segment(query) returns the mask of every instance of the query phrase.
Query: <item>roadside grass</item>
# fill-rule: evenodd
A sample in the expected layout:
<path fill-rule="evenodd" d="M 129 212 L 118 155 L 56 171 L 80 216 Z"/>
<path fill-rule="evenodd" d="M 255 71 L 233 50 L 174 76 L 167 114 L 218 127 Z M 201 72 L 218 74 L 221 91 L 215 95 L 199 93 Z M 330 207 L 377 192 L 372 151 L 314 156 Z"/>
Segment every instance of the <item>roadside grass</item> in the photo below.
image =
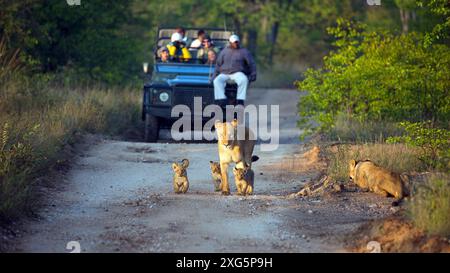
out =
<path fill-rule="evenodd" d="M 415 226 L 433 235 L 450 236 L 450 176 L 447 174 L 435 174 L 428 178 L 424 184 L 420 185 L 408 204 L 408 214 Z"/>
<path fill-rule="evenodd" d="M 422 171 L 426 170 L 426 166 L 418 159 L 418 151 L 403 144 L 366 143 L 368 144 L 355 145 L 349 144 L 334 145 L 326 150 L 327 157 L 329 161 L 327 172 L 331 179 L 342 182 L 348 181 L 348 162 L 353 159 L 356 160 L 364 160 L 368 159 L 374 162 L 380 166 L 392 171 L 399 173 L 406 173 Z"/>
<path fill-rule="evenodd" d="M 448 172 L 440 173 L 430 168 L 421 158 L 422 152 L 420 148 L 401 143 L 387 144 L 386 139 L 390 136 L 402 135 L 402 131 L 391 124 L 361 123 L 350 122 L 339 118 L 335 127 L 325 139 L 330 140 L 338 140 L 344 143 L 331 145 L 325 149 L 325 156 L 328 160 L 327 173 L 332 180 L 346 183 L 349 179 L 348 166 L 349 159 L 364 160 L 368 159 L 389 170 L 399 173 L 416 174 L 422 172 L 427 172 L 425 179 L 413 178 L 411 187 L 413 187 L 412 195 L 410 201 L 406 202 L 406 214 L 415 226 L 431 235 L 450 236 L 450 177 Z"/>
<path fill-rule="evenodd" d="M 139 126 L 140 118 L 140 103 L 141 95 L 138 90 L 131 87 L 121 89 L 96 86 L 80 88 L 69 88 L 62 85 L 56 85 L 42 79 L 33 79 L 16 75 L 0 79 L 0 210 L 0 219 L 6 220 L 15 218 L 30 210 L 33 206 L 34 202 L 33 184 L 37 177 L 42 176 L 52 168 L 64 160 L 64 146 L 75 143 L 77 135 L 84 133 L 96 133 L 108 135 L 122 135 L 127 129 Z"/>
<path fill-rule="evenodd" d="M 384 121 L 366 121 L 362 122 L 356 119 L 346 117 L 340 114 L 336 119 L 334 126 L 326 136 L 328 140 L 333 140 L 345 142 L 365 143 L 368 142 L 384 142 L 389 137 L 401 136 L 405 131 L 397 126 L 394 122 Z"/>

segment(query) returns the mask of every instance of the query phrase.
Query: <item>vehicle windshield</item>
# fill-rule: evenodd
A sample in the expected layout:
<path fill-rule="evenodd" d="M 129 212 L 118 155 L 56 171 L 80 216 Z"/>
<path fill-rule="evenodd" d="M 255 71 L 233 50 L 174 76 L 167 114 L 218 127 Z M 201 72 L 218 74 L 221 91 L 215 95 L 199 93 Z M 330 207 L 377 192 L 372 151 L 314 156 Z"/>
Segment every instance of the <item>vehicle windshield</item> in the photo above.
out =
<path fill-rule="evenodd" d="M 212 75 L 214 74 L 214 66 L 209 66 L 196 64 L 182 63 L 156 63 L 152 78 L 155 81 L 180 80 L 184 82 L 192 80 L 198 82 L 199 80 L 208 81 L 208 79 L 212 79 Z"/>

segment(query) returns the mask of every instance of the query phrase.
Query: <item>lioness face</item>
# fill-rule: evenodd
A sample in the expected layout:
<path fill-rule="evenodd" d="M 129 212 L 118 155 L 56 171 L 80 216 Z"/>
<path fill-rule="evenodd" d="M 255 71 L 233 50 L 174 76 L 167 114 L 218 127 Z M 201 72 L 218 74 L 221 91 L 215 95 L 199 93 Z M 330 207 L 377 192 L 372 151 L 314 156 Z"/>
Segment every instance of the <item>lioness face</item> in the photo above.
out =
<path fill-rule="evenodd" d="M 354 180 L 354 179 L 356 175 L 356 164 L 357 164 L 355 160 L 350 160 L 349 163 L 349 176 L 350 180 Z"/>
<path fill-rule="evenodd" d="M 234 145 L 235 135 L 235 131 L 237 124 L 236 122 L 225 122 L 223 123 L 219 121 L 216 121 L 215 126 L 218 137 L 218 139 L 225 148 L 232 149 Z"/>

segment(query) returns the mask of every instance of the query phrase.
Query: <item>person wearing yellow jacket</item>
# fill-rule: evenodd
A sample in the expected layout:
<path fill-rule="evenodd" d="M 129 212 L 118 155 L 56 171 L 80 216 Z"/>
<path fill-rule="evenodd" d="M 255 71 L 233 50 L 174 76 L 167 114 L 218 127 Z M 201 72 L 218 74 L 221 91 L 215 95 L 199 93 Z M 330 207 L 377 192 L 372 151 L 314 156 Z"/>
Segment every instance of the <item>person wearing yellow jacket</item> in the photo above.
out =
<path fill-rule="evenodd" d="M 171 39 L 171 43 L 167 45 L 168 51 L 169 49 L 169 54 L 171 59 L 177 61 L 185 61 L 183 62 L 189 61 L 192 57 L 189 51 L 183 42 L 183 38 L 181 34 L 177 32 L 176 32 L 172 34 Z"/>

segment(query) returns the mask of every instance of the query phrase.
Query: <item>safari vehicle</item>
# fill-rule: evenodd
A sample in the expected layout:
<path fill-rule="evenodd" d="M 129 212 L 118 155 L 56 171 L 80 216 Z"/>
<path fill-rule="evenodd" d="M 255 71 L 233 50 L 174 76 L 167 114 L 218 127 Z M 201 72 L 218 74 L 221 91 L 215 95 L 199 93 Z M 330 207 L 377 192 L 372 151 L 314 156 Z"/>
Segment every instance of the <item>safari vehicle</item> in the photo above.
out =
<path fill-rule="evenodd" d="M 170 42 L 171 36 L 175 31 L 175 28 L 158 28 L 157 37 L 154 50 L 154 60 L 152 69 L 144 66 L 144 72 L 149 76 L 144 86 L 143 99 L 142 118 L 145 122 L 145 142 L 156 142 L 158 138 L 160 128 L 169 128 L 178 117 L 171 117 L 171 112 L 173 107 L 180 104 L 188 106 L 192 112 L 191 120 L 193 120 L 194 107 L 194 97 L 201 97 L 203 108 L 210 104 L 214 104 L 214 89 L 212 79 L 214 72 L 214 65 L 201 64 L 201 60 L 196 59 L 197 53 L 197 49 L 189 49 L 192 59 L 186 62 L 176 62 L 162 63 L 158 55 L 159 48 L 166 46 Z M 229 36 L 234 32 L 223 29 L 202 28 L 207 33 L 214 44 L 220 50 L 226 46 Z M 237 88 L 236 84 L 231 83 L 226 86 L 226 94 L 229 99 L 231 104 L 235 104 L 235 101 Z M 186 28 L 186 36 L 188 40 L 188 44 L 197 38 L 197 33 L 200 28 Z"/>

